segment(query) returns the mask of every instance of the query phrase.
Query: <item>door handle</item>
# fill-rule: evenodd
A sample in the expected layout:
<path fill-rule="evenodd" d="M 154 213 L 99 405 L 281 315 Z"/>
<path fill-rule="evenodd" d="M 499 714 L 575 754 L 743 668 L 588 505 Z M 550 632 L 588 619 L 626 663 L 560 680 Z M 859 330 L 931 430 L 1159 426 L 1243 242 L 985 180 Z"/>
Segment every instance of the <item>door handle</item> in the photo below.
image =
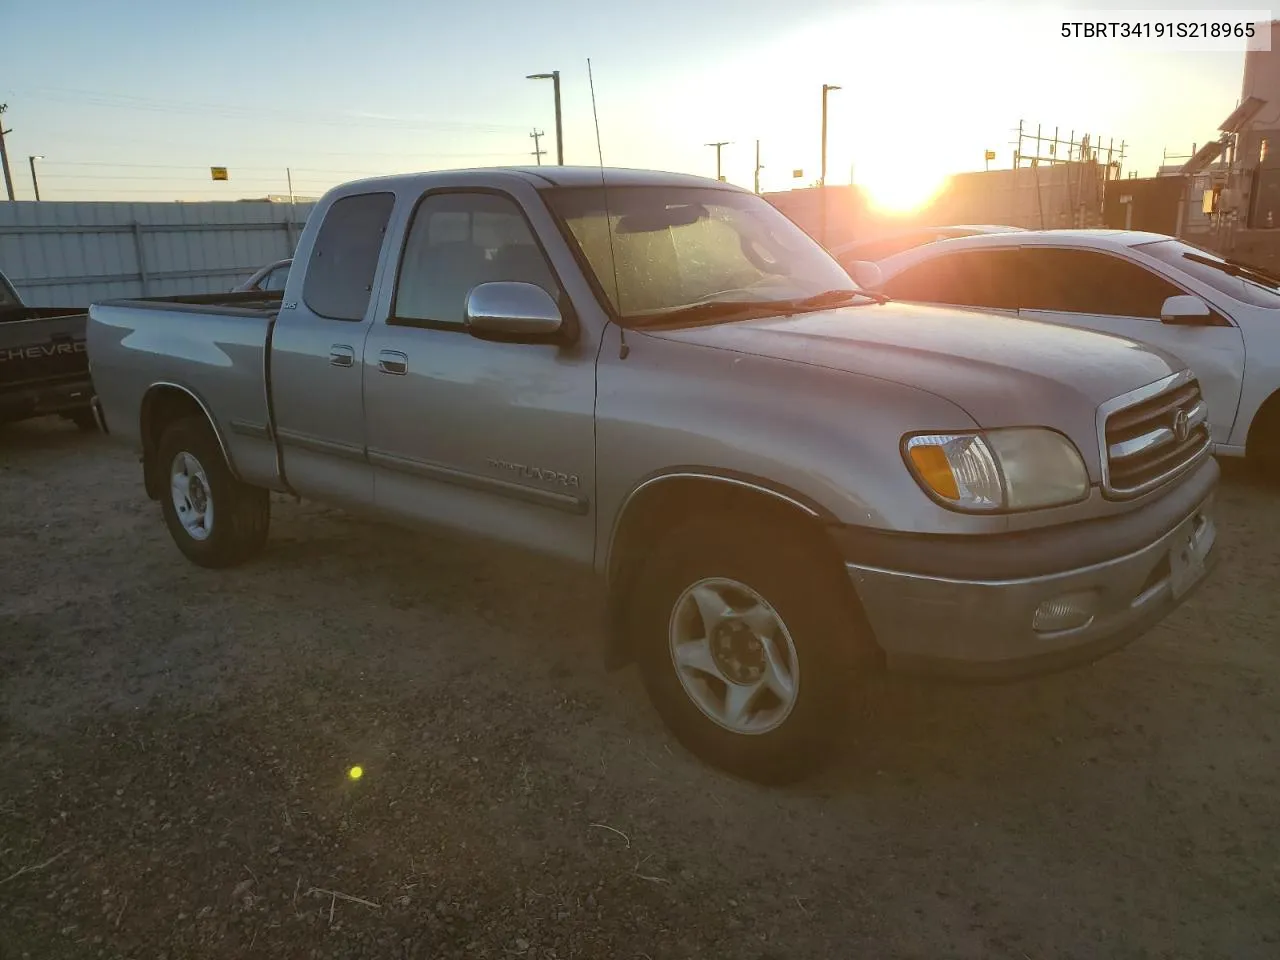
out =
<path fill-rule="evenodd" d="M 407 355 L 402 352 L 390 350 L 381 350 L 379 356 L 379 370 L 384 373 L 395 375 L 405 375 L 407 371 Z"/>
<path fill-rule="evenodd" d="M 331 365 L 341 367 L 351 367 L 354 363 L 354 350 L 351 346 L 339 344 L 335 344 L 331 346 L 329 357 L 329 361 Z"/>

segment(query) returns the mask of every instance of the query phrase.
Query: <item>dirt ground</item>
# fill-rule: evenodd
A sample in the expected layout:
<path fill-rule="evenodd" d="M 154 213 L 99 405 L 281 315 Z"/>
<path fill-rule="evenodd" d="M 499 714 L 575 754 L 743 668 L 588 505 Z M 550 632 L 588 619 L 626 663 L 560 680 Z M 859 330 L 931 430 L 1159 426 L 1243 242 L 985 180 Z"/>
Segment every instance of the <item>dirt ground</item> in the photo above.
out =
<path fill-rule="evenodd" d="M 1089 958 L 1280 957 L 1280 495 L 1232 469 L 1220 497 L 1222 562 L 1211 583 L 1155 632 L 1093 667 L 1007 687 L 955 687 L 886 678 L 866 696 L 837 763 L 814 781 L 783 791 L 727 779 L 686 755 L 656 721 L 634 672 L 605 673 L 595 612 L 578 577 L 545 562 L 470 543 L 365 524 L 323 507 L 277 502 L 269 552 L 251 565 L 221 574 L 192 567 L 171 543 L 129 451 L 51 420 L 0 430 L 0 957 L 598 958 Z"/>

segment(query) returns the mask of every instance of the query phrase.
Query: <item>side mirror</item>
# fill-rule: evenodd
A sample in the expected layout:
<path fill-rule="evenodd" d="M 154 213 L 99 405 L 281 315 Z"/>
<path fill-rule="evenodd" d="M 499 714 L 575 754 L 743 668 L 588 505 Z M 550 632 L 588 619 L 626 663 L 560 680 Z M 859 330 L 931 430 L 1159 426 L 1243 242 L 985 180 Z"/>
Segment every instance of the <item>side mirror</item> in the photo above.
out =
<path fill-rule="evenodd" d="M 877 291 L 883 282 L 882 272 L 876 263 L 868 261 L 857 261 L 849 265 L 848 271 L 852 279 L 860 286 L 868 290 Z"/>
<path fill-rule="evenodd" d="M 464 324 L 468 332 L 478 339 L 511 342 L 544 342 L 560 333 L 563 326 L 563 318 L 555 300 L 541 287 L 532 283 L 509 281 L 496 281 L 479 284 L 470 291 L 465 303 Z"/>
<path fill-rule="evenodd" d="M 1205 325 L 1211 316 L 1211 312 L 1207 304 L 1198 297 L 1190 295 L 1175 295 L 1166 299 L 1161 308 L 1160 320 L 1164 323 L 1174 325 Z"/>

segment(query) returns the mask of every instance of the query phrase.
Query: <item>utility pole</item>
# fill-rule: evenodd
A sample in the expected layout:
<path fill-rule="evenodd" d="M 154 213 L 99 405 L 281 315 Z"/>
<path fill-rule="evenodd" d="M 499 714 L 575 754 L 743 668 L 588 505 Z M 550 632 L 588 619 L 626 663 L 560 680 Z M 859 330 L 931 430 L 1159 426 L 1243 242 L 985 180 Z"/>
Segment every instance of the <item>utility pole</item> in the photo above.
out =
<path fill-rule="evenodd" d="M 44 159 L 43 155 L 29 155 L 29 163 L 34 193 L 35 200 L 40 202 L 40 195 L 36 170 L 35 161 Z"/>
<path fill-rule="evenodd" d="M 288 239 L 290 246 L 291 254 L 296 244 L 296 212 L 294 191 L 292 185 L 291 168 L 287 167 L 286 170 L 287 184 L 289 195 L 289 216 L 287 230 Z"/>
<path fill-rule="evenodd" d="M 3 120 L 3 115 L 8 109 L 7 103 L 0 103 L 0 163 L 2 167 L 8 199 L 11 203 L 16 200 L 4 136 L 13 131 L 4 129 Z"/>
<path fill-rule="evenodd" d="M 716 177 L 718 181 L 723 180 L 721 172 L 721 153 L 723 146 L 731 144 L 733 142 L 724 141 L 704 144 L 707 146 L 716 148 Z"/>
<path fill-rule="evenodd" d="M 760 141 L 758 138 L 755 143 L 755 159 L 754 182 L 754 194 L 760 195 L 760 172 L 762 168 L 760 160 Z"/>
<path fill-rule="evenodd" d="M 540 148 L 540 138 L 546 134 L 536 128 L 530 133 L 530 137 L 534 140 L 535 146 L 533 153 L 537 160 L 537 165 L 542 166 L 542 156 L 547 152 Z"/>

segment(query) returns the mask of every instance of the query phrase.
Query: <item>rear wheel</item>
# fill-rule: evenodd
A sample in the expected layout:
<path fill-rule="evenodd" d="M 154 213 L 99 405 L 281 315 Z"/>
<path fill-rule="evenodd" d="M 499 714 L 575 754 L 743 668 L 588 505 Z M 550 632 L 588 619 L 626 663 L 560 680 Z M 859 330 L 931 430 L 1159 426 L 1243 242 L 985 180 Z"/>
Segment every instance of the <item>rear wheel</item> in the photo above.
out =
<path fill-rule="evenodd" d="M 232 476 L 212 429 L 201 416 L 178 420 L 166 428 L 158 445 L 154 469 L 163 471 L 160 498 L 165 522 L 175 543 L 187 558 L 199 565 L 212 568 L 229 567 L 246 561 L 263 550 L 269 529 L 270 500 L 268 491 L 242 483 Z"/>
<path fill-rule="evenodd" d="M 690 522 L 664 537 L 636 578 L 633 606 L 636 649 L 648 692 L 659 714 L 681 742 L 704 760 L 748 779 L 776 783 L 795 781 L 827 761 L 855 693 L 857 653 L 869 643 L 860 633 L 847 599 L 849 586 L 808 535 L 785 524 L 709 516 Z"/>

